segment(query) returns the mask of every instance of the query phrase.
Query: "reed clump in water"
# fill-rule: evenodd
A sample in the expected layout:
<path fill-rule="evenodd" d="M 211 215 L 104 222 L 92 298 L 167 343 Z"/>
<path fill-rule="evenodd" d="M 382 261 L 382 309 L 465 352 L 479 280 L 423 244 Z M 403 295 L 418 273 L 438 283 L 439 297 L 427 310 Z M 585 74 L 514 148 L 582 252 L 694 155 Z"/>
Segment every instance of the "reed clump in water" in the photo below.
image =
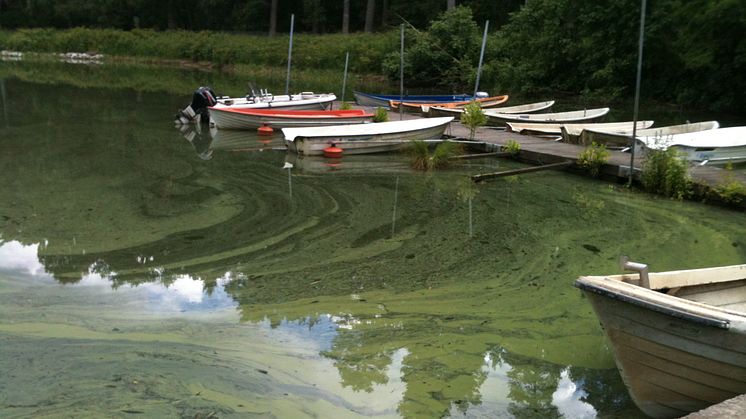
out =
<path fill-rule="evenodd" d="M 409 152 L 412 157 L 411 166 L 417 170 L 425 171 L 447 167 L 453 164 L 452 157 L 461 153 L 461 145 L 454 142 L 446 141 L 441 143 L 436 146 L 431 155 L 429 144 L 424 141 L 418 140 L 412 142 Z"/>

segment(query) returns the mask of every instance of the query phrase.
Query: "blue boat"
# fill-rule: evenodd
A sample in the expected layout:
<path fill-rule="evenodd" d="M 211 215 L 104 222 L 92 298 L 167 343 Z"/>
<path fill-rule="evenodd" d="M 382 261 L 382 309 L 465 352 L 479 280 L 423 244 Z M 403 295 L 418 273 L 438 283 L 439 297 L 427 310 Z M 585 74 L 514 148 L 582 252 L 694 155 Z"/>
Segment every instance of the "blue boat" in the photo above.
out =
<path fill-rule="evenodd" d="M 371 94 L 361 92 L 353 91 L 355 98 L 357 104 L 361 106 L 381 107 L 390 108 L 389 100 L 398 101 L 402 100 L 409 103 L 426 103 L 449 102 L 454 102 L 471 101 L 474 97 L 470 95 L 463 94 L 459 95 L 406 95 L 402 96 L 396 95 Z"/>

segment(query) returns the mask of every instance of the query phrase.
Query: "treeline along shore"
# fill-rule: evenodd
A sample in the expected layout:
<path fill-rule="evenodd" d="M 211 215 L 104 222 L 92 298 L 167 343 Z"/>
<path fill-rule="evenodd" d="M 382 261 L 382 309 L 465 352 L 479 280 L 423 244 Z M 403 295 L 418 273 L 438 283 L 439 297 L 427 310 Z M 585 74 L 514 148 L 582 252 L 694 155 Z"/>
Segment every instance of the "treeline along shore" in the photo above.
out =
<path fill-rule="evenodd" d="M 468 92 L 474 87 L 484 26 L 491 17 L 479 88 L 491 92 L 532 95 L 564 93 L 611 100 L 631 98 L 634 93 L 640 17 L 640 1 L 630 0 L 561 2 L 546 0 L 535 0 L 489 9 L 485 2 L 463 1 L 446 9 L 446 2 L 422 2 L 439 6 L 420 11 L 416 18 L 396 12 L 399 2 L 391 0 L 384 11 L 379 4 L 372 12 L 387 15 L 360 29 L 363 18 L 353 18 L 345 33 L 330 24 L 313 26 L 308 7 L 299 9 L 292 56 L 293 69 L 342 70 L 346 53 L 350 53 L 349 72 L 381 77 L 393 85 L 398 85 L 400 24 L 405 28 L 404 75 L 408 89 L 426 88 L 449 92 Z M 642 74 L 642 97 L 683 107 L 740 115 L 746 112 L 746 38 L 746 3 L 721 0 L 694 0 L 686 2 L 663 0 L 647 4 Z M 231 21 L 224 32 L 213 22 L 210 30 L 198 30 L 207 24 L 181 18 L 178 25 L 158 25 L 108 24 L 103 13 L 98 23 L 62 16 L 71 12 L 59 5 L 73 2 L 64 0 L 45 13 L 60 13 L 59 19 L 28 20 L 48 27 L 23 27 L 11 19 L 25 9 L 5 10 L 1 20 L 0 50 L 27 52 L 95 52 L 103 55 L 209 62 L 216 66 L 248 65 L 286 67 L 290 26 L 284 22 L 293 11 L 293 4 L 279 3 L 277 33 L 238 31 L 239 24 Z M 363 1 L 352 2 L 352 11 L 358 10 Z M 70 24 L 80 22 L 82 26 L 68 28 L 59 22 Z"/>

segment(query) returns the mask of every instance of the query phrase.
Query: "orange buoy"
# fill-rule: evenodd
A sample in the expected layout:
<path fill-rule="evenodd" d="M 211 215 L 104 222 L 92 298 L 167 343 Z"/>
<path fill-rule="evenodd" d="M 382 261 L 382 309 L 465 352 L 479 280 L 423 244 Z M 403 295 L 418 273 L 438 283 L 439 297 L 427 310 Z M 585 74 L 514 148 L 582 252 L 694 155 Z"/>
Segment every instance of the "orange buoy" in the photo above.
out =
<path fill-rule="evenodd" d="M 343 149 L 342 149 L 338 147 L 333 143 L 331 145 L 323 150 L 324 156 L 330 158 L 340 158 L 342 157 Z"/>
<path fill-rule="evenodd" d="M 269 126 L 265 124 L 263 125 L 257 129 L 259 135 L 272 135 L 273 133 L 273 129 Z"/>

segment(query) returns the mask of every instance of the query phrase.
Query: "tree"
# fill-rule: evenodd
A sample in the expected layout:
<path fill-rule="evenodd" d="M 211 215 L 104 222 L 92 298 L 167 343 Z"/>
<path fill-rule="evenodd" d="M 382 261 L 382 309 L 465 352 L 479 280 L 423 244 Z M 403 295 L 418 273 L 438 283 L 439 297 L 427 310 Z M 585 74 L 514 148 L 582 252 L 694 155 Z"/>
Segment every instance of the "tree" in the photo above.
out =
<path fill-rule="evenodd" d="M 451 10 L 455 8 L 456 4 L 456 1 L 454 0 L 447 0 L 447 10 Z"/>
<path fill-rule="evenodd" d="M 375 13 L 375 0 L 367 0 L 367 5 L 365 19 L 365 32 L 370 34 L 373 30 Z"/>
<path fill-rule="evenodd" d="M 479 55 L 481 40 L 479 29 L 473 19 L 471 11 L 467 6 L 459 6 L 452 10 L 445 12 L 432 22 L 427 32 L 420 32 L 411 28 L 406 38 L 412 40 L 405 56 L 405 78 L 410 86 L 432 86 L 447 87 L 452 91 L 463 91 L 468 86 L 472 87 Z M 394 80 L 399 79 L 399 52 L 388 55 L 384 62 L 384 70 L 389 79 Z"/>
<path fill-rule="evenodd" d="M 343 7 L 342 28 L 342 32 L 343 34 L 347 34 L 349 33 L 349 29 L 350 7 L 350 0 L 344 0 L 343 3 Z"/>
<path fill-rule="evenodd" d="M 270 13 L 269 36 L 273 36 L 276 35 L 277 21 L 277 14 L 278 0 L 271 0 Z"/>

